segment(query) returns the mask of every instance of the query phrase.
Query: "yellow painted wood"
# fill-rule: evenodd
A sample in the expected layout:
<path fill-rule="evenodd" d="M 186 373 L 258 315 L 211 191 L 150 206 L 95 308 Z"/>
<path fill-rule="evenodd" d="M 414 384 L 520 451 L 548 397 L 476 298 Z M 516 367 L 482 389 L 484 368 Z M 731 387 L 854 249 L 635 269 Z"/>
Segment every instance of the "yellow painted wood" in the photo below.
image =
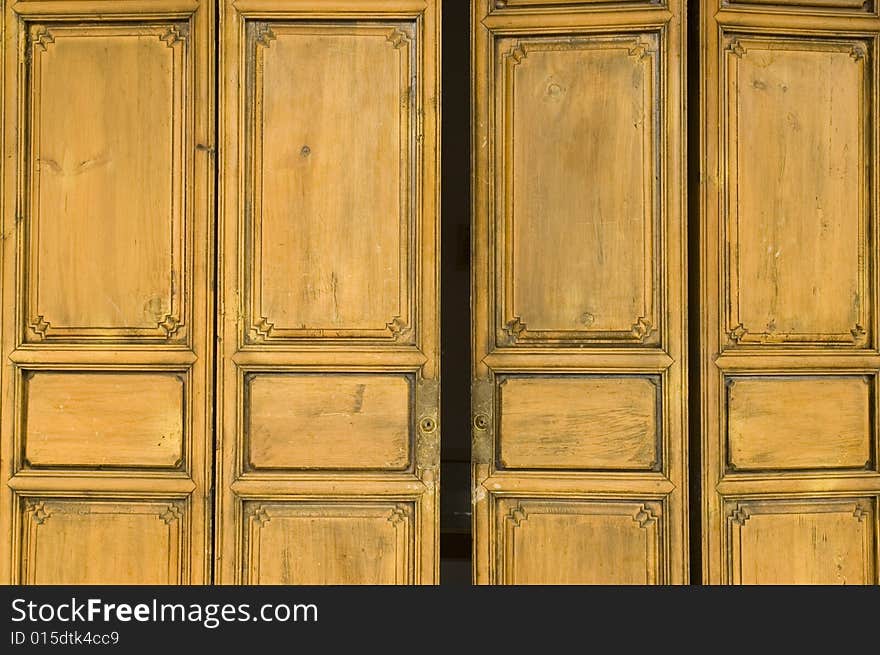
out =
<path fill-rule="evenodd" d="M 503 379 L 500 385 L 500 418 L 498 444 L 500 464 L 505 468 L 576 469 L 618 470 L 635 469 L 650 470 L 660 461 L 658 399 L 657 380 L 620 377 L 561 377 L 513 377 Z"/>
<path fill-rule="evenodd" d="M 285 469 L 351 469 L 400 470 L 409 467 L 411 451 L 412 419 L 410 410 L 411 380 L 402 375 L 254 374 L 248 382 L 248 422 L 246 426 L 247 464 L 252 470 Z"/>
<path fill-rule="evenodd" d="M 498 576 L 505 584 L 653 584 L 658 580 L 661 561 L 658 556 L 661 547 L 657 516 L 659 504 L 650 503 L 579 500 L 548 500 L 505 498 L 497 504 Z M 552 548 L 553 556 L 548 558 L 546 551 Z"/>
<path fill-rule="evenodd" d="M 213 144 L 214 92 L 211 72 L 215 35 L 210 2 L 122 2 L 28 2 L 4 4 L 2 288 L 2 475 L 0 525 L 5 556 L 0 559 L 0 581 L 16 583 L 119 583 L 198 584 L 208 582 L 211 561 L 210 506 L 213 319 Z"/>
<path fill-rule="evenodd" d="M 26 382 L 24 400 L 26 415 L 24 427 L 24 454 L 26 466 L 35 467 L 51 466 L 92 468 L 101 466 L 178 468 L 184 461 L 184 415 L 185 383 L 181 377 L 172 373 L 135 374 L 123 373 L 52 373 L 34 372 Z"/>
<path fill-rule="evenodd" d="M 686 399 L 684 355 L 685 227 L 683 216 L 683 2 L 631 12 L 605 11 L 584 2 L 503 2 L 476 0 L 473 11 L 474 156 L 473 275 L 473 439 L 475 581 L 482 584 L 527 583 L 683 583 L 687 580 L 686 515 Z M 650 508 L 650 530 L 640 527 L 644 508 Z"/>
<path fill-rule="evenodd" d="M 410 584 L 415 570 L 412 531 L 414 527 L 413 504 L 387 501 L 355 502 L 337 500 L 332 502 L 249 503 L 245 504 L 247 561 L 246 578 L 247 584 L 351 584 L 353 580 L 363 584 Z"/>
<path fill-rule="evenodd" d="M 728 460 L 730 468 L 740 471 L 754 469 L 778 469 L 864 468 L 871 465 L 872 424 L 871 411 L 873 378 L 859 376 L 795 377 L 769 377 L 728 378 Z"/>
<path fill-rule="evenodd" d="M 877 459 L 877 235 L 876 178 L 871 172 L 876 166 L 876 46 L 880 31 L 874 6 L 845 2 L 826 3 L 815 14 L 803 11 L 809 0 L 766 9 L 758 3 L 721 3 L 709 0 L 703 3 L 701 34 L 701 298 L 703 580 L 715 584 L 823 583 L 870 584 L 878 583 L 877 514 L 880 480 Z"/>
<path fill-rule="evenodd" d="M 439 75 L 439 1 L 388 0 L 364 2 L 227 2 L 223 3 L 225 31 L 220 40 L 222 161 L 221 170 L 220 309 L 222 349 L 218 366 L 217 581 L 223 583 L 435 583 L 438 575 L 439 361 L 438 253 Z"/>
<path fill-rule="evenodd" d="M 110 497 L 98 500 L 32 499 L 25 497 L 21 499 L 22 543 L 21 582 L 27 584 L 183 584 L 188 576 L 188 561 L 181 559 L 182 547 L 187 541 L 189 526 L 187 502 L 180 500 L 116 500 Z"/>

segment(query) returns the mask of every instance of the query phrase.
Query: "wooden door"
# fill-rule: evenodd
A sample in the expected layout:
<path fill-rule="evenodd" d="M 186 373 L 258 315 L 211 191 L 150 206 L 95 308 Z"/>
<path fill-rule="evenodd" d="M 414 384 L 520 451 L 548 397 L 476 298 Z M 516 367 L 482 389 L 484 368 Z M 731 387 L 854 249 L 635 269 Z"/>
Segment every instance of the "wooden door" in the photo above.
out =
<path fill-rule="evenodd" d="M 236 0 L 223 6 L 220 115 L 224 154 L 221 162 L 220 347 L 218 374 L 218 553 L 217 580 L 224 583 L 267 584 L 375 584 L 432 583 L 437 579 L 439 426 L 438 325 L 439 0 Z"/>
<path fill-rule="evenodd" d="M 877 321 L 877 60 L 880 26 L 876 2 L 800 0 L 780 6 L 704 1 L 702 33 L 703 182 L 701 355 L 703 398 L 704 579 L 714 584 L 813 583 L 865 584 L 878 582 L 878 499 L 880 483 L 877 455 L 878 326 Z"/>
<path fill-rule="evenodd" d="M 484 584 L 574 583 L 681 583 L 687 581 L 686 526 L 685 252 L 683 126 L 683 1 L 662 4 L 627 2 L 628 11 L 579 0 L 475 0 L 473 13 L 475 112 L 473 444 L 475 581 Z"/>
<path fill-rule="evenodd" d="M 211 298 L 213 165 L 213 91 L 210 73 L 214 34 L 213 5 L 189 0 L 42 2 L 4 2 L 2 280 L 3 306 L 2 357 L 2 557 L 0 579 L 13 583 L 62 584 L 92 583 L 167 584 L 207 582 L 210 569 L 210 447 L 213 303 Z"/>

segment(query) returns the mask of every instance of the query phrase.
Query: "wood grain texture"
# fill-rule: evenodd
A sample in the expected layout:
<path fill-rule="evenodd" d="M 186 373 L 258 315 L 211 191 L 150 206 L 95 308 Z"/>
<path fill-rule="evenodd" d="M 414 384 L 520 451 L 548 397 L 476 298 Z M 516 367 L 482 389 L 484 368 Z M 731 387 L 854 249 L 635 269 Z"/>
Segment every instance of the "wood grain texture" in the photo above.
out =
<path fill-rule="evenodd" d="M 496 11 L 508 8 L 531 7 L 541 8 L 545 7 L 587 5 L 604 3 L 608 0 L 495 0 L 494 5 Z M 655 3 L 659 0 L 621 0 L 624 2 Z"/>
<path fill-rule="evenodd" d="M 500 383 L 499 465 L 503 468 L 642 470 L 650 470 L 659 464 L 659 449 L 658 380 L 633 377 L 597 377 L 560 377 L 504 378 Z"/>
<path fill-rule="evenodd" d="M 865 112 L 867 105 L 867 46 L 861 41 L 728 37 L 725 52 L 727 71 L 728 192 L 727 196 L 730 288 L 728 336 L 733 343 L 794 342 L 842 342 L 862 345 L 866 341 L 872 307 L 867 271 L 870 259 L 867 224 L 867 177 L 868 136 Z"/>
<path fill-rule="evenodd" d="M 181 558 L 187 538 L 186 504 L 179 501 L 145 501 L 60 499 L 36 497 L 23 500 L 21 506 L 21 581 L 27 584 L 109 584 L 152 585 L 181 584 L 186 580 L 189 561 Z"/>
<path fill-rule="evenodd" d="M 0 526 L 0 582 L 30 584 L 132 583 L 199 584 L 210 582 L 211 540 L 207 490 L 211 474 L 213 311 L 214 93 L 214 10 L 205 2 L 28 2 L 3 5 L 2 303 L 0 445 L 2 472 Z"/>
<path fill-rule="evenodd" d="M 32 375 L 26 383 L 24 457 L 31 467 L 54 466 L 77 468 L 122 467 L 152 467 L 175 468 L 183 462 L 184 448 L 184 382 L 174 374 L 53 373 L 39 372 Z"/>
<path fill-rule="evenodd" d="M 499 120 L 495 137 L 503 180 L 504 221 L 498 227 L 503 269 L 497 292 L 503 305 L 498 319 L 499 338 L 512 344 L 529 342 L 656 341 L 659 263 L 654 256 L 657 236 L 656 183 L 657 38 L 653 33 L 633 36 L 599 36 L 498 39 L 496 60 Z"/>
<path fill-rule="evenodd" d="M 217 583 L 432 584 L 439 575 L 439 97 L 440 1 L 382 0 L 309 2 L 286 0 L 274 2 L 224 0 L 220 60 L 221 149 L 219 286 L 222 347 L 218 383 L 217 547 Z M 264 526 L 256 516 L 260 506 L 272 517 Z M 405 520 L 388 519 L 399 504 Z"/>
<path fill-rule="evenodd" d="M 499 570 L 504 584 L 649 584 L 658 582 L 660 538 L 657 517 L 660 511 L 658 504 L 591 500 L 554 500 L 546 501 L 505 499 L 496 507 L 499 536 Z"/>
<path fill-rule="evenodd" d="M 870 12 L 872 7 L 871 0 L 729 0 L 728 5 L 735 7 L 742 5 L 746 6 L 753 5 L 765 5 L 774 6 L 824 8 L 840 10 L 855 10 L 863 12 Z"/>
<path fill-rule="evenodd" d="M 728 506 L 727 521 L 731 545 L 729 550 L 731 581 L 736 584 L 877 584 L 876 570 L 875 499 L 860 499 L 784 501 L 775 500 L 742 502 Z"/>
<path fill-rule="evenodd" d="M 258 375 L 251 376 L 248 384 L 247 431 L 248 463 L 251 469 L 359 469 L 402 470 L 409 466 L 412 427 L 411 408 L 411 380 L 405 376 L 375 375 Z"/>
<path fill-rule="evenodd" d="M 412 330 L 410 253 L 413 228 L 412 165 L 416 141 L 411 113 L 419 109 L 411 88 L 415 67 L 415 43 L 411 24 L 321 26 L 274 23 L 251 23 L 251 39 L 255 42 L 253 78 L 254 220 L 251 302 L 255 329 L 250 337 L 394 337 Z"/>
<path fill-rule="evenodd" d="M 871 200 L 876 194 L 876 49 L 879 35 L 875 6 L 855 7 L 847 2 L 808 3 L 733 3 L 711 0 L 701 17 L 701 161 L 700 346 L 702 426 L 702 580 L 710 584 L 769 583 L 877 583 L 876 504 L 880 488 L 876 456 L 878 440 L 876 384 L 880 357 L 877 347 L 877 205 Z"/>
<path fill-rule="evenodd" d="M 413 508 L 412 504 L 335 502 L 252 503 L 246 504 L 245 513 L 247 517 L 246 547 L 249 557 L 244 577 L 248 584 L 303 584 L 320 585 L 361 583 L 380 585 L 409 583 L 413 568 Z"/>
<path fill-rule="evenodd" d="M 767 470 L 841 468 L 864 468 L 872 464 L 872 442 L 873 426 L 871 405 L 873 401 L 873 378 L 847 376 L 805 377 L 735 377 L 727 380 L 728 462 L 733 470 Z"/>
<path fill-rule="evenodd" d="M 686 488 L 685 252 L 683 127 L 685 118 L 684 91 L 683 2 L 641 11 L 599 11 L 588 3 L 476 0 L 472 10 L 473 76 L 472 372 L 474 581 L 479 584 L 578 582 L 681 584 L 688 580 Z M 610 500 L 640 498 L 663 507 L 648 535 L 634 520 L 637 502 Z M 516 503 L 535 508 L 518 527 Z M 652 545 L 660 534 L 663 547 Z"/>
<path fill-rule="evenodd" d="M 183 218 L 185 110 L 187 88 L 185 40 L 174 35 L 186 30 L 184 22 L 169 25 L 95 26 L 33 26 L 30 31 L 29 147 L 29 219 L 27 223 L 27 308 L 25 332 L 28 341 L 59 340 L 102 340 L 179 339 L 185 335 L 185 287 Z"/>

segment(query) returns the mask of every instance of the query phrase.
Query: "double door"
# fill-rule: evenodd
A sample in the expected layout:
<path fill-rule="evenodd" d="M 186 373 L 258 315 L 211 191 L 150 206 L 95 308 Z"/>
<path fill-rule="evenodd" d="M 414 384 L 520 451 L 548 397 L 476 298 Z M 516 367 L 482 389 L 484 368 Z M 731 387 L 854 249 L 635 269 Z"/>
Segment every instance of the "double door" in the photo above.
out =
<path fill-rule="evenodd" d="M 437 583 L 439 528 L 440 17 L 440 0 L 74 0 L 62 3 L 24 0 L 4 5 L 2 233 L 2 580 L 25 583 Z M 581 0 L 473 0 L 472 5 L 472 368 L 471 414 L 474 580 L 490 584 L 568 583 L 878 582 L 877 342 L 877 9 L 846 0 L 777 5 L 708 2 L 688 13 L 682 0 L 608 5 Z M 702 555 L 702 574 L 690 572 L 691 549 Z"/>

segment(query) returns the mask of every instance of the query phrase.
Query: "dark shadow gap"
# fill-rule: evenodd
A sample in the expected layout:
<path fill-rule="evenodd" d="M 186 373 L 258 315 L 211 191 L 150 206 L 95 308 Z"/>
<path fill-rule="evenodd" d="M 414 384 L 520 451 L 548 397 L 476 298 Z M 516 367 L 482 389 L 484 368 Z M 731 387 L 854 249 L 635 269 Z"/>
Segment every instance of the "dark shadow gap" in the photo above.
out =
<path fill-rule="evenodd" d="M 692 1 L 687 4 L 687 30 L 686 45 L 687 67 L 687 171 L 688 273 L 688 393 L 689 437 L 688 441 L 689 501 L 688 506 L 689 526 L 690 584 L 702 584 L 702 552 L 701 417 L 702 409 L 700 335 L 701 304 L 700 285 L 700 168 L 701 157 L 700 136 L 700 14 L 698 2 Z"/>
<path fill-rule="evenodd" d="M 440 554 L 441 584 L 471 585 L 470 412 L 471 315 L 470 310 L 470 200 L 471 178 L 470 137 L 470 2 L 462 0 L 443 3 L 442 23 L 441 230 L 441 417 L 442 443 L 441 453 Z"/>

